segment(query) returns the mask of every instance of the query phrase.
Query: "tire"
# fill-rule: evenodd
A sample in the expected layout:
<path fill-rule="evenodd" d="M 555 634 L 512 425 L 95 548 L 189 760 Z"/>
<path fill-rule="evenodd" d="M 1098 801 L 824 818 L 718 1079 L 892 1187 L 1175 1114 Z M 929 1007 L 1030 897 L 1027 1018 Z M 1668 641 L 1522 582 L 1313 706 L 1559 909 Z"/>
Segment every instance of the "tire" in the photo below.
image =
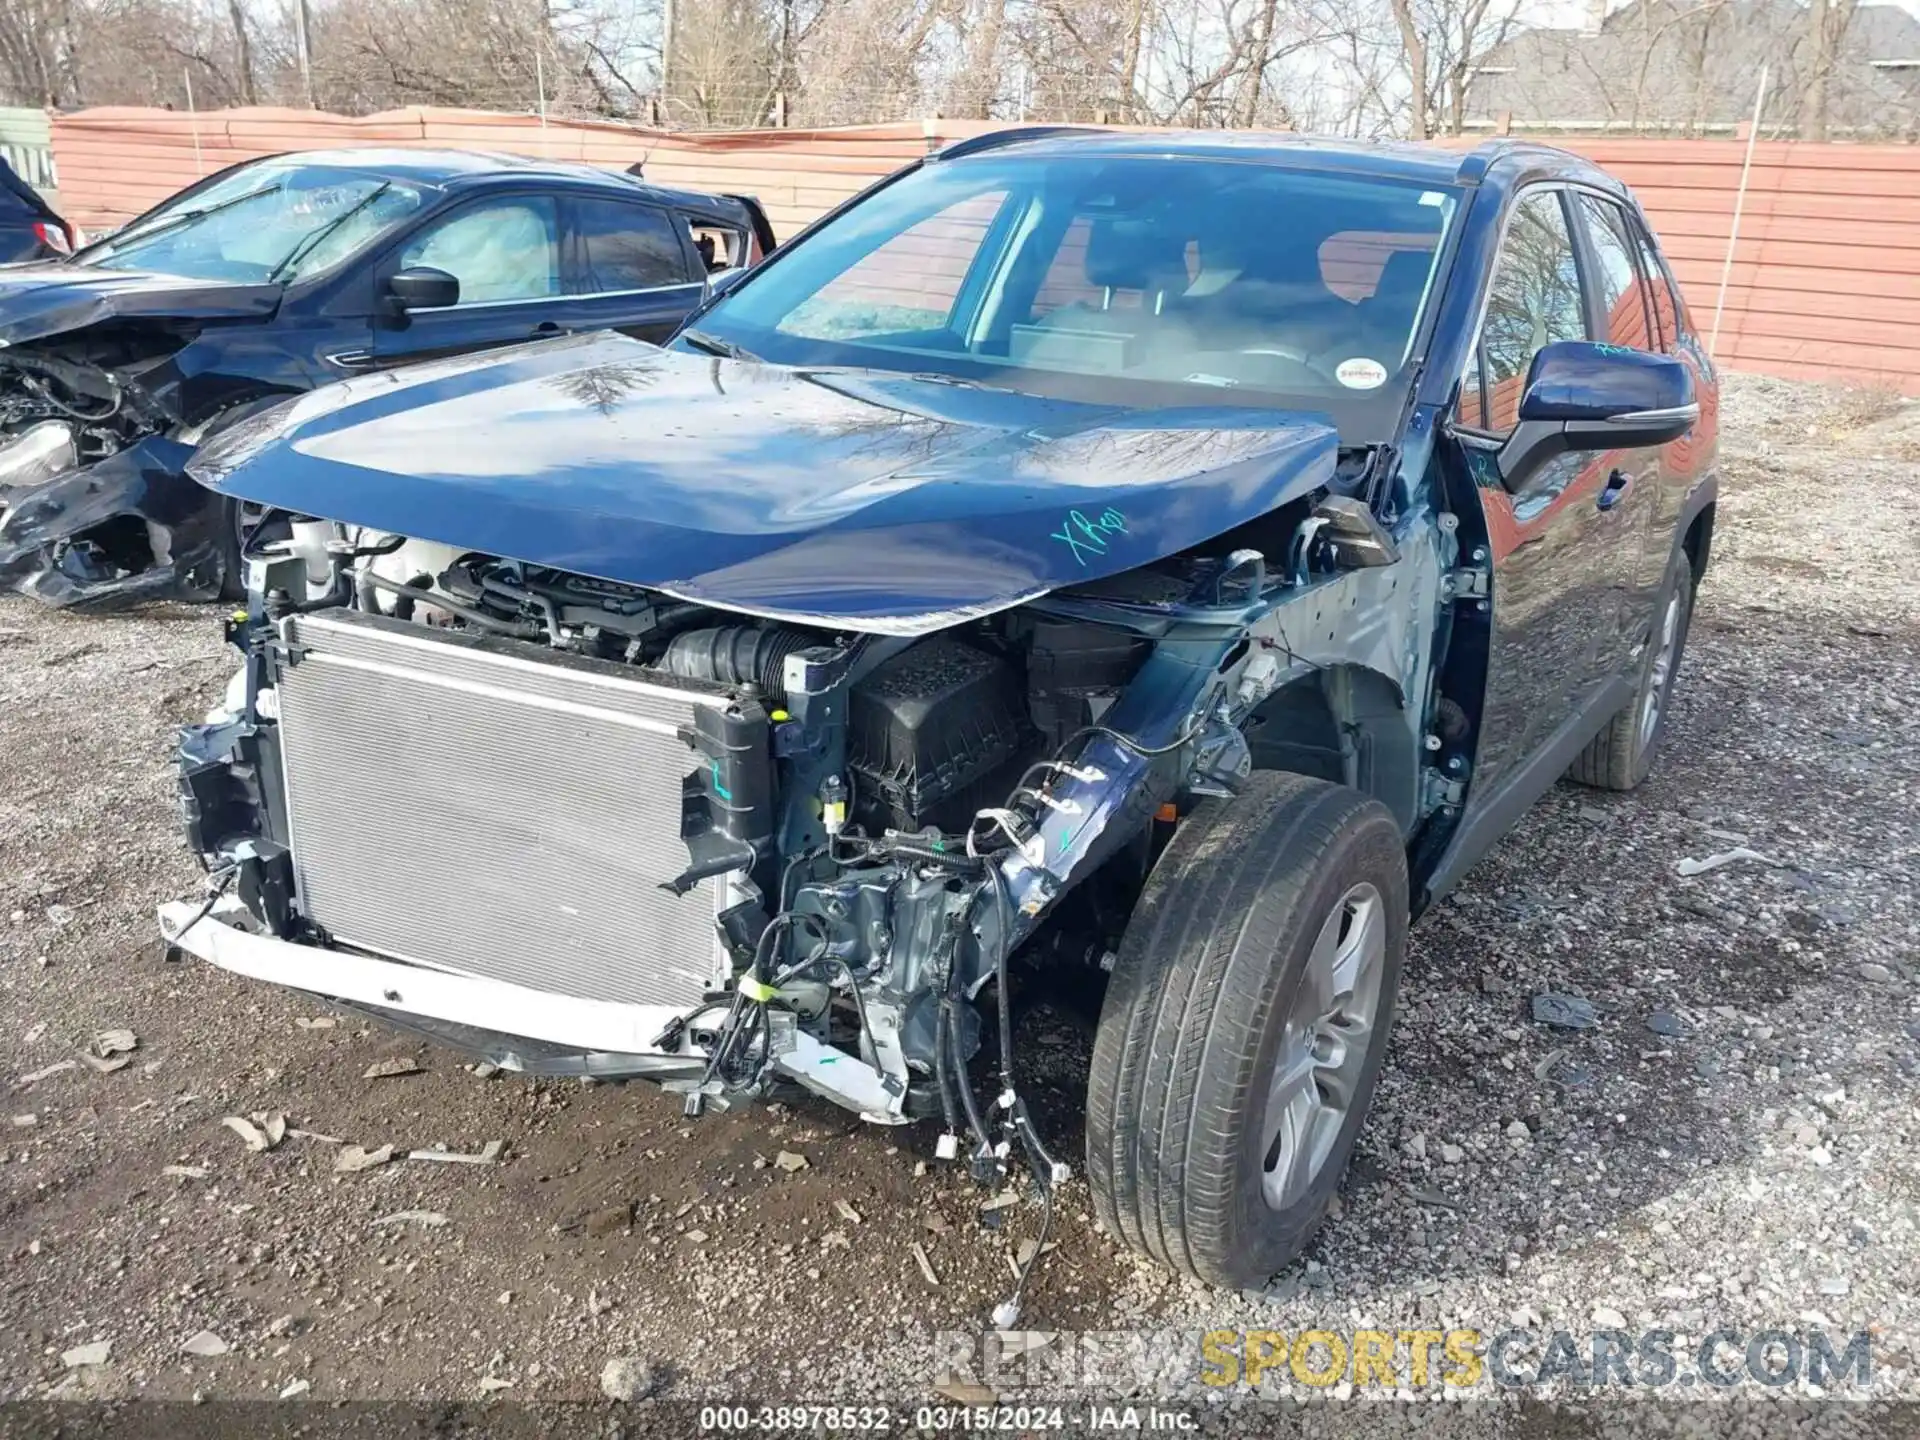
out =
<path fill-rule="evenodd" d="M 1694 593 L 1693 575 L 1689 558 L 1683 550 L 1675 553 L 1665 578 L 1633 697 L 1605 726 L 1569 768 L 1567 778 L 1581 785 L 1615 791 L 1631 791 L 1649 775 L 1663 735 L 1690 625 Z"/>
<path fill-rule="evenodd" d="M 1261 772 L 1231 802 L 1206 801 L 1181 823 L 1143 891 L 1117 954 L 1096 1037 L 1088 1094 L 1088 1168 L 1098 1221 L 1108 1233 L 1178 1271 L 1217 1286 L 1261 1287 L 1303 1249 L 1325 1216 L 1357 1137 L 1382 1064 L 1404 953 L 1409 913 L 1404 842 L 1389 811 L 1356 790 L 1297 775 Z M 1315 984 L 1329 934 L 1342 955 L 1348 942 L 1371 955 L 1346 1003 L 1355 1012 L 1370 993 L 1370 1022 L 1362 1031 L 1341 1018 L 1336 980 Z M 1292 1055 L 1294 1109 L 1269 1103 L 1283 1054 Z M 1319 1054 L 1301 1049 L 1306 1034 L 1345 1055 L 1339 1066 L 1322 1069 Z M 1312 1027 L 1302 1017 L 1331 1000 L 1334 1006 Z M 1345 1103 L 1315 1112 L 1330 1087 Z M 1310 1132 L 1311 1146 L 1288 1140 Z"/>

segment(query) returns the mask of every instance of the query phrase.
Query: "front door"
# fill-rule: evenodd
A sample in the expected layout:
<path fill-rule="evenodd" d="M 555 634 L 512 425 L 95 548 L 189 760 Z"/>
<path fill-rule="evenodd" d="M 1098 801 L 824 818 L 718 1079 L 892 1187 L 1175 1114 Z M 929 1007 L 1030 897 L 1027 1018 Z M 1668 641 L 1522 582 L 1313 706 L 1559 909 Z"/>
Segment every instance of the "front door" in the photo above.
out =
<path fill-rule="evenodd" d="M 567 293 L 564 269 L 565 246 L 558 199 L 554 195 L 528 191 L 482 196 L 430 219 L 388 252 L 376 277 L 376 303 L 385 294 L 384 279 L 400 269 L 429 266 L 455 276 L 460 286 L 459 301 L 452 306 L 403 312 L 388 307 L 374 326 L 374 363 L 383 367 L 541 338 L 577 328 L 577 298 Z"/>
<path fill-rule="evenodd" d="M 1569 190 L 1556 185 L 1525 189 L 1512 205 L 1452 431 L 1481 501 L 1490 542 L 1492 633 L 1486 692 L 1473 779 L 1474 809 L 1497 802 L 1528 775 L 1526 763 L 1585 722 L 1612 691 L 1621 661 L 1621 583 L 1629 557 L 1621 495 L 1607 453 L 1574 451 L 1545 459 L 1526 473 L 1503 476 L 1496 457 L 1515 420 L 1534 355 L 1550 342 L 1594 338 Z M 1555 776 L 1533 774 L 1527 788 L 1541 791 Z"/>

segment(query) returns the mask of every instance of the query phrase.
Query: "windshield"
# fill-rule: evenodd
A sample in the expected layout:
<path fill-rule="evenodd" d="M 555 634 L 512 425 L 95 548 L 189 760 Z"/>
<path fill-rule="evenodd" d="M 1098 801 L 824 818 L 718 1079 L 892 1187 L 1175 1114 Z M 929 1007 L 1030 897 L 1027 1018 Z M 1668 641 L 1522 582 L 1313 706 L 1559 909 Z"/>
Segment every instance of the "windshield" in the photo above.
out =
<path fill-rule="evenodd" d="M 931 164 L 880 191 L 753 275 L 700 318 L 693 341 L 791 365 L 841 365 L 935 374 L 1045 393 L 1069 377 L 1093 377 L 1118 400 L 1136 383 L 1160 403 L 1253 403 L 1348 411 L 1362 397 L 1394 404 L 1458 194 L 1453 189 L 1238 161 L 1200 158 L 1000 155 Z"/>
<path fill-rule="evenodd" d="M 203 187 L 181 194 L 114 235 L 78 253 L 76 263 L 119 269 L 153 270 L 204 280 L 291 281 L 315 274 L 349 256 L 424 204 L 420 188 L 366 172 L 290 158 L 247 165 Z"/>

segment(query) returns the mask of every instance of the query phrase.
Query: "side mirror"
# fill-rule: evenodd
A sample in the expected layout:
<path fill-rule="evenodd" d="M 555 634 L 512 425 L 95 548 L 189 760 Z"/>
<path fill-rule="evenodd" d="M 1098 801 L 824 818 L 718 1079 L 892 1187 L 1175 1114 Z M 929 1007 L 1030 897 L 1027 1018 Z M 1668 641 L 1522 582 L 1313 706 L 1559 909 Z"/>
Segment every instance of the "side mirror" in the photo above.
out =
<path fill-rule="evenodd" d="M 1615 345 L 1584 341 L 1559 341 L 1543 346 L 1535 355 L 1520 402 L 1516 426 L 1499 453 L 1500 473 L 1511 489 L 1523 484 L 1542 461 L 1569 451 L 1630 449 L 1666 444 L 1686 434 L 1698 420 L 1699 409 L 1691 367 L 1676 358 Z"/>
<path fill-rule="evenodd" d="M 395 273 L 388 281 L 388 293 L 402 311 L 445 308 L 459 304 L 460 284 L 456 277 L 440 269 L 424 266 L 413 266 Z"/>

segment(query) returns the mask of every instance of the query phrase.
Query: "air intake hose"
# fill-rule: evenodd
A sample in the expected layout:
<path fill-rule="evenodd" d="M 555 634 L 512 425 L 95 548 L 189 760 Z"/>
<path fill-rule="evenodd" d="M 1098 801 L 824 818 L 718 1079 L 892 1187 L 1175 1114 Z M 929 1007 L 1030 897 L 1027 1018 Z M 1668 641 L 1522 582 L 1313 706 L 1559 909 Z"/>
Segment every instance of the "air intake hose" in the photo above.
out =
<path fill-rule="evenodd" d="M 678 676 L 727 684 L 754 683 L 771 696 L 784 699 L 784 661 L 789 655 L 819 642 L 804 632 L 774 628 L 735 626 L 685 631 L 673 637 L 659 663 L 659 668 Z"/>

